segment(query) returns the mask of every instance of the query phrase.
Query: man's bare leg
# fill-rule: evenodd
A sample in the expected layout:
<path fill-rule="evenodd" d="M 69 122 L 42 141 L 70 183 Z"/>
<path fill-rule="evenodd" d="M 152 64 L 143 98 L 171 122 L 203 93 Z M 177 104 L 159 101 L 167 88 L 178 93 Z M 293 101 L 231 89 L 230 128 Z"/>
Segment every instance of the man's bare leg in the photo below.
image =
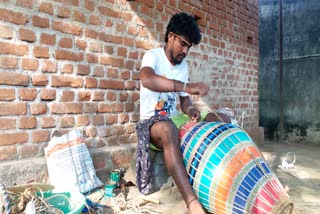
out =
<path fill-rule="evenodd" d="M 152 126 L 150 130 L 151 135 L 151 139 L 154 145 L 163 150 L 165 163 L 169 173 L 172 177 L 186 204 L 189 204 L 188 209 L 190 214 L 203 214 L 205 213 L 198 199 L 194 200 L 196 197 L 189 182 L 188 175 L 184 166 L 181 153 L 180 152 L 178 129 L 176 127 L 171 121 L 159 121 Z"/>

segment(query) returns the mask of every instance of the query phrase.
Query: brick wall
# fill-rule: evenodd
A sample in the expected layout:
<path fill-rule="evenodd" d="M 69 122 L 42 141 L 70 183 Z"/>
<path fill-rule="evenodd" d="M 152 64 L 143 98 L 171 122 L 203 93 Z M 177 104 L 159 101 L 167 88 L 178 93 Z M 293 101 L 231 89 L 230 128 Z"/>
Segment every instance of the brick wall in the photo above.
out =
<path fill-rule="evenodd" d="M 245 127 L 250 128 L 258 127 L 258 0 L 205 0 L 201 1 L 191 0 L 137 0 L 133 1 L 117 0 L 0 0 L 0 161 L 24 160 L 28 158 L 44 157 L 43 149 L 47 144 L 53 131 L 58 130 L 64 133 L 74 128 L 81 128 L 86 138 L 86 143 L 91 150 L 109 151 L 119 147 L 123 155 L 111 155 L 112 163 L 116 165 L 126 165 L 131 157 L 125 148 L 131 148 L 136 142 L 134 127 L 139 117 L 139 66 L 145 50 L 162 45 L 166 26 L 173 13 L 183 11 L 194 14 L 199 20 L 203 37 L 201 44 L 191 49 L 189 57 L 191 81 L 205 81 L 211 86 L 210 95 L 204 98 L 194 97 L 199 105 L 214 108 L 229 106 L 234 109 L 238 115 L 245 111 Z M 94 159 L 96 168 L 108 168 L 108 161 L 99 154 Z"/>

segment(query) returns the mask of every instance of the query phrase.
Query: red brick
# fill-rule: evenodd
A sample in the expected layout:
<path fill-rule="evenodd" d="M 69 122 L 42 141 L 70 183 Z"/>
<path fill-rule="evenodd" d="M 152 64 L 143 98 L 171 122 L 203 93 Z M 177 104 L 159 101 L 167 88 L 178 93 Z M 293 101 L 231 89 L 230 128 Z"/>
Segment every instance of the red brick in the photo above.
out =
<path fill-rule="evenodd" d="M 85 40 L 80 39 L 76 39 L 75 44 L 76 42 L 76 45 L 79 49 L 84 50 L 87 48 L 87 44 Z"/>
<path fill-rule="evenodd" d="M 130 118 L 130 122 L 136 123 L 137 122 L 140 120 L 140 115 L 138 114 L 131 114 Z"/>
<path fill-rule="evenodd" d="M 106 89 L 110 89 L 123 90 L 124 88 L 124 83 L 122 81 L 114 80 L 100 80 L 100 87 L 98 88 Z"/>
<path fill-rule="evenodd" d="M 52 103 L 51 106 L 51 113 L 56 114 L 78 114 L 82 113 L 82 103 Z"/>
<path fill-rule="evenodd" d="M 99 59 L 99 56 L 96 54 L 91 53 L 87 53 L 86 56 L 86 61 L 89 63 L 98 63 Z"/>
<path fill-rule="evenodd" d="M 42 33 L 40 37 L 40 41 L 42 44 L 51 45 L 55 45 L 56 41 L 56 36 L 57 35 L 53 34 Z"/>
<path fill-rule="evenodd" d="M 36 38 L 35 34 L 32 30 L 21 28 L 19 30 L 19 36 L 20 40 L 24 41 L 33 42 L 37 39 Z"/>
<path fill-rule="evenodd" d="M 89 45 L 89 50 L 94 52 L 98 52 L 101 53 L 103 50 L 103 45 L 99 43 L 93 42 L 92 41 Z"/>
<path fill-rule="evenodd" d="M 19 120 L 19 128 L 22 129 L 32 129 L 36 128 L 37 124 L 37 122 L 36 117 L 21 117 Z"/>
<path fill-rule="evenodd" d="M 118 47 L 117 50 L 117 54 L 118 52 L 117 56 L 121 56 L 126 57 L 127 55 L 127 48 L 123 47 Z"/>
<path fill-rule="evenodd" d="M 53 30 L 57 30 L 61 32 L 70 34 L 79 36 L 82 32 L 83 29 L 80 26 L 73 24 L 60 21 L 53 21 Z"/>
<path fill-rule="evenodd" d="M 14 144 L 13 146 L 6 146 L 0 147 L 0 161 L 9 160 L 15 159 L 17 155 L 17 148 Z"/>
<path fill-rule="evenodd" d="M 83 86 L 83 82 L 82 78 L 78 78 L 70 76 L 63 76 L 57 75 L 59 76 L 51 76 L 51 85 L 54 87 L 71 87 L 76 88 L 81 87 Z"/>
<path fill-rule="evenodd" d="M 106 116 L 106 124 L 108 125 L 112 125 L 118 123 L 118 119 L 117 115 L 109 114 L 107 115 Z"/>
<path fill-rule="evenodd" d="M 73 42 L 71 38 L 62 38 L 59 42 L 59 47 L 64 48 L 72 48 Z"/>
<path fill-rule="evenodd" d="M 14 85 L 27 86 L 29 81 L 29 76 L 27 75 L 11 72 L 7 72 L 1 71 L 0 74 L 0 85 Z"/>
<path fill-rule="evenodd" d="M 82 12 L 78 11 L 73 11 L 72 18 L 75 22 L 76 21 L 84 23 L 86 18 Z"/>
<path fill-rule="evenodd" d="M 74 66 L 71 64 L 64 64 L 61 70 L 62 73 L 69 73 L 69 74 L 73 73 Z"/>
<path fill-rule="evenodd" d="M 136 48 L 140 48 L 148 50 L 153 48 L 155 47 L 152 43 L 144 41 L 145 40 L 136 40 Z"/>
<path fill-rule="evenodd" d="M 122 23 L 116 23 L 116 28 L 117 32 L 122 32 L 126 30 L 126 25 Z"/>
<path fill-rule="evenodd" d="M 23 58 L 22 61 L 22 67 L 24 70 L 28 70 L 35 71 L 38 69 L 38 61 L 37 59 L 33 59 Z"/>
<path fill-rule="evenodd" d="M 84 35 L 87 37 L 94 38 L 92 39 L 97 39 L 99 35 L 100 34 L 96 31 L 91 29 L 86 28 L 84 32 Z"/>
<path fill-rule="evenodd" d="M 127 150 L 121 150 L 118 152 L 112 153 L 112 162 L 114 167 L 116 167 L 130 164 L 132 160 L 132 152 Z M 130 138 L 126 137 L 127 140 L 130 140 L 128 139 Z M 129 143 L 128 141 L 127 143 Z"/>
<path fill-rule="evenodd" d="M 32 132 L 32 143 L 47 142 L 51 139 L 50 138 L 49 131 L 43 130 L 39 131 L 36 131 Z"/>
<path fill-rule="evenodd" d="M 100 103 L 98 106 L 98 112 L 101 113 L 110 113 L 123 112 L 123 104 L 120 103 L 116 104 L 104 104 Z"/>
<path fill-rule="evenodd" d="M 118 120 L 120 124 L 124 124 L 129 122 L 129 118 L 128 114 L 121 114 L 117 117 L 120 118 Z"/>
<path fill-rule="evenodd" d="M 16 119 L 10 118 L 0 118 L 0 130 L 3 130 L 16 129 Z"/>
<path fill-rule="evenodd" d="M 108 91 L 106 96 L 107 100 L 112 101 L 116 101 L 117 97 L 116 93 L 111 91 Z"/>
<path fill-rule="evenodd" d="M 90 123 L 89 117 L 88 116 L 80 115 L 82 116 L 77 116 L 76 121 L 76 126 L 79 127 L 84 126 L 88 126 Z"/>
<path fill-rule="evenodd" d="M 90 72 L 90 67 L 88 65 L 78 64 L 77 69 L 77 74 L 82 75 L 88 75 Z"/>
<path fill-rule="evenodd" d="M 96 66 L 94 70 L 93 75 L 99 77 L 104 77 L 104 72 L 105 74 L 104 67 L 102 66 L 98 66 L 100 65 Z"/>
<path fill-rule="evenodd" d="M 97 88 L 98 84 L 98 80 L 95 78 L 87 78 L 86 77 L 85 82 L 84 84 L 86 88 Z"/>
<path fill-rule="evenodd" d="M 91 100 L 96 101 L 103 101 L 104 99 L 104 92 L 99 91 L 95 91 L 93 95 L 93 99 Z"/>
<path fill-rule="evenodd" d="M 91 15 L 89 18 L 89 24 L 92 25 L 100 26 L 101 25 L 101 21 L 99 17 L 94 15 Z"/>
<path fill-rule="evenodd" d="M 125 112 L 134 112 L 134 103 L 126 103 L 125 106 Z"/>
<path fill-rule="evenodd" d="M 75 52 L 63 50 L 56 50 L 55 53 L 56 59 L 61 60 L 79 61 L 83 61 L 83 53 L 79 52 Z"/>
<path fill-rule="evenodd" d="M 69 102 L 74 100 L 74 92 L 72 91 L 63 91 L 61 97 L 61 102 Z"/>
<path fill-rule="evenodd" d="M 0 56 L 0 68 L 9 68 L 9 69 L 13 68 L 17 68 L 18 66 L 18 60 L 17 58 L 9 57 Z"/>
<path fill-rule="evenodd" d="M 9 54 L 21 56 L 30 54 L 29 53 L 29 49 L 27 45 L 17 44 L 19 43 L 14 43 L 4 42 L 0 41 L 0 53 L 3 54 Z"/>
<path fill-rule="evenodd" d="M 47 2 L 41 2 L 40 6 L 39 7 L 39 11 L 45 13 L 50 14 L 48 15 L 53 15 L 53 7 L 51 3 Z"/>
<path fill-rule="evenodd" d="M 51 100 L 55 100 L 56 98 L 56 90 L 54 89 L 41 89 L 40 94 L 40 96 L 41 100 L 45 100 L 46 101 Z"/>
<path fill-rule="evenodd" d="M 19 6 L 25 7 L 28 8 L 32 8 L 33 6 L 33 0 L 17 0 L 16 5 Z"/>
<path fill-rule="evenodd" d="M 54 0 L 54 1 L 62 3 L 68 5 L 79 6 L 79 1 L 81 0 Z"/>
<path fill-rule="evenodd" d="M 94 2 L 93 0 L 85 0 L 84 4 L 86 9 L 92 11 L 94 11 L 95 7 Z"/>
<path fill-rule="evenodd" d="M 6 101 L 10 101 L 15 100 L 15 89 L 4 88 L 0 88 L 0 100 Z"/>
<path fill-rule="evenodd" d="M 135 26 L 129 26 L 128 29 L 128 33 L 132 35 L 136 35 L 138 31 L 138 28 Z"/>
<path fill-rule="evenodd" d="M 70 17 L 71 12 L 70 12 L 69 8 L 62 6 L 58 6 L 57 10 L 57 14 L 56 14 L 57 16 L 62 18 L 66 18 Z"/>
<path fill-rule="evenodd" d="M 74 118 L 70 116 L 65 116 L 61 118 L 60 119 L 60 127 L 63 128 L 73 127 L 74 125 Z"/>
<path fill-rule="evenodd" d="M 22 100 L 26 100 L 28 101 L 35 100 L 37 95 L 37 89 L 33 88 L 20 88 L 19 91 L 19 99 Z"/>
<path fill-rule="evenodd" d="M 97 116 L 93 116 L 92 123 L 93 127 L 94 126 L 104 125 L 104 116 L 102 115 L 95 115 Z"/>
<path fill-rule="evenodd" d="M 33 26 L 43 28 L 49 28 L 50 26 L 49 19 L 47 18 L 41 17 L 36 15 L 32 17 L 32 22 Z"/>
<path fill-rule="evenodd" d="M 129 70 L 134 70 L 134 66 L 135 62 L 130 60 L 126 60 L 125 65 L 124 67 Z"/>
<path fill-rule="evenodd" d="M 57 63 L 48 60 L 44 60 L 42 63 L 42 69 L 40 69 L 44 72 L 55 73 L 57 71 L 56 64 Z"/>
<path fill-rule="evenodd" d="M 88 137 L 95 137 L 97 133 L 97 131 L 95 127 L 87 127 L 85 131 L 85 136 Z"/>
<path fill-rule="evenodd" d="M 125 84 L 125 89 L 128 90 L 134 90 L 136 87 L 136 81 L 126 81 Z"/>
<path fill-rule="evenodd" d="M 118 78 L 118 69 L 108 68 L 107 73 L 107 77 L 114 78 Z"/>
<path fill-rule="evenodd" d="M 41 127 L 44 128 L 52 128 L 56 127 L 56 122 L 54 117 L 45 117 L 41 118 Z"/>
<path fill-rule="evenodd" d="M 90 101 L 91 99 L 91 92 L 89 91 L 80 91 L 78 94 L 78 101 Z"/>
<path fill-rule="evenodd" d="M 12 145 L 17 144 L 22 144 L 27 142 L 28 140 L 28 133 L 24 132 L 18 132 L 14 133 L 0 133 L 0 146 Z"/>
<path fill-rule="evenodd" d="M 120 100 L 121 102 L 126 101 L 127 101 L 129 96 L 127 92 L 121 92 L 120 95 Z"/>
<path fill-rule="evenodd" d="M 100 59 L 100 64 L 106 65 L 110 65 L 114 67 L 123 67 L 124 63 L 124 59 L 122 58 L 117 58 L 110 56 L 101 56 Z"/>
<path fill-rule="evenodd" d="M 113 55 L 114 51 L 114 47 L 113 46 L 105 45 L 104 48 L 104 52 L 109 54 L 112 55 Z"/>
<path fill-rule="evenodd" d="M 8 26 L 2 25 L 0 23 L 0 38 L 12 39 L 13 38 L 14 32 L 13 28 L 12 28 Z"/>
<path fill-rule="evenodd" d="M 87 113 L 96 113 L 98 108 L 98 107 L 97 103 L 85 103 L 84 108 L 84 112 Z"/>
<path fill-rule="evenodd" d="M 122 38 L 123 37 L 114 35 L 110 34 L 107 34 L 103 32 L 101 33 L 99 33 L 99 40 L 116 44 L 122 44 Z"/>
<path fill-rule="evenodd" d="M 47 105 L 43 103 L 33 103 L 31 104 L 30 105 L 30 110 L 31 114 L 36 115 L 44 114 L 47 113 Z"/>
<path fill-rule="evenodd" d="M 130 72 L 128 71 L 123 71 L 122 73 L 121 71 L 120 78 L 126 80 L 130 79 Z"/>
<path fill-rule="evenodd" d="M 0 8 L 0 20 L 6 21 L 9 22 L 20 25 L 25 25 L 27 23 L 28 17 L 27 15 L 19 12 L 17 12 L 10 10 L 2 8 Z"/>
<path fill-rule="evenodd" d="M 32 84 L 35 86 L 46 86 L 48 83 L 48 77 L 45 75 L 33 75 L 32 78 Z"/>
<path fill-rule="evenodd" d="M 38 154 L 39 146 L 34 144 L 28 145 L 30 144 L 24 144 L 19 147 L 18 152 L 19 155 L 22 159 L 29 158 L 36 156 Z"/>
<path fill-rule="evenodd" d="M 127 23 L 132 21 L 132 14 L 131 14 L 128 12 L 122 11 L 121 17 L 123 21 L 127 22 Z"/>
<path fill-rule="evenodd" d="M 34 56 L 38 58 L 47 58 L 51 57 L 49 55 L 49 48 L 47 47 L 43 47 L 38 46 L 34 47 Z"/>
<path fill-rule="evenodd" d="M 133 93 L 132 95 L 132 99 L 131 97 L 132 102 L 135 102 L 139 100 L 140 98 L 140 94 L 138 93 Z"/>
<path fill-rule="evenodd" d="M 103 6 L 99 6 L 101 7 L 98 7 L 98 9 L 102 16 L 103 15 L 107 17 L 121 18 L 121 14 L 120 11 L 111 9 L 111 8 Z"/>

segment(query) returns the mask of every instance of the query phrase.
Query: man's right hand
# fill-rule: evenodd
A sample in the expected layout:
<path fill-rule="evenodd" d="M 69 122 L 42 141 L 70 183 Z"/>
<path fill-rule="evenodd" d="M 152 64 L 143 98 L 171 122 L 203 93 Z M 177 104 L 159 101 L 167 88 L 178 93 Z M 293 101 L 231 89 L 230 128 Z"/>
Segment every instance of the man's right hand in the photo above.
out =
<path fill-rule="evenodd" d="M 209 90 L 209 86 L 207 84 L 199 82 L 195 83 L 188 83 L 187 82 L 185 91 L 189 94 L 194 95 L 198 95 L 203 96 L 208 94 Z"/>

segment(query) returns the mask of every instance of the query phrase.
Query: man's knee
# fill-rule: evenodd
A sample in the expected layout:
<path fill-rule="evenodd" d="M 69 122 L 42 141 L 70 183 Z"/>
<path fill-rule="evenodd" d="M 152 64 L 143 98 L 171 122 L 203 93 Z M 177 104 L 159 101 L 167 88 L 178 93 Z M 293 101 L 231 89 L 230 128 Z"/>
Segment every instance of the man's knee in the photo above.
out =
<path fill-rule="evenodd" d="M 171 121 L 158 121 L 160 122 L 156 122 L 151 128 L 150 131 L 152 143 L 158 146 L 162 147 L 163 142 L 164 143 L 168 143 L 176 141 L 178 138 L 178 130 L 174 123 Z M 160 143 L 161 145 L 158 144 Z"/>
<path fill-rule="evenodd" d="M 156 123 L 151 127 L 151 134 L 162 136 L 169 137 L 173 135 L 177 135 L 178 134 L 178 130 L 174 123 L 171 121 L 160 121 Z"/>

